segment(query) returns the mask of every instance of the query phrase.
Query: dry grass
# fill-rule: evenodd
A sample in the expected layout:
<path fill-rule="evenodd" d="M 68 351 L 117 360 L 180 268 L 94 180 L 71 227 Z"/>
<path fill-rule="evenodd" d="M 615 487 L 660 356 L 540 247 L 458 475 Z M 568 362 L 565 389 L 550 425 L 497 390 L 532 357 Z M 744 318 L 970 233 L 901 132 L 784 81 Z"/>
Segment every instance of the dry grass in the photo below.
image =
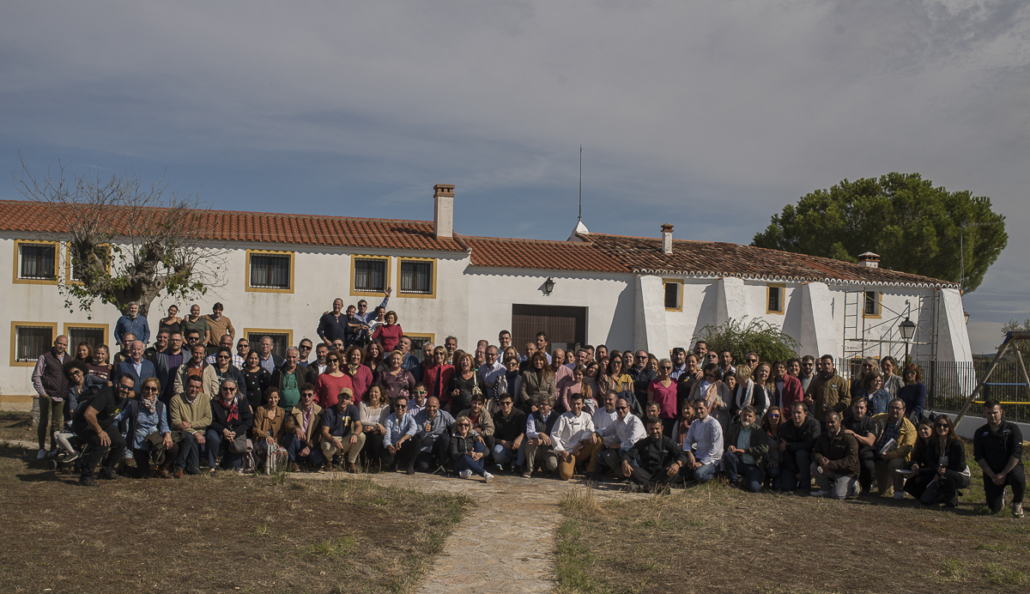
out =
<path fill-rule="evenodd" d="M 7 593 L 51 591 L 153 592 L 410 592 L 425 573 L 431 556 L 441 551 L 443 541 L 472 503 L 466 498 L 381 487 L 368 480 L 273 481 L 270 477 L 247 477 L 229 473 L 176 480 L 123 480 L 91 489 L 76 486 L 74 476 L 38 469 L 28 450 L 0 447 L 0 489 L 4 500 L 0 512 L 0 591 Z"/>
<path fill-rule="evenodd" d="M 26 412 L 0 411 L 0 442 L 11 440 L 18 440 L 35 442 L 37 438 L 37 431 L 36 426 L 31 423 L 31 414 Z"/>
<path fill-rule="evenodd" d="M 790 495 L 748 494 L 716 482 L 663 496 L 655 495 L 599 501 L 587 492 L 569 494 L 562 502 L 563 521 L 558 532 L 557 572 L 559 593 L 788 592 L 1026 592 L 1030 586 L 1030 521 L 1012 519 L 1007 508 L 998 515 L 984 514 L 981 477 L 974 468 L 973 489 L 967 489 L 958 510 L 928 509 L 909 498 L 902 502 L 872 498 L 841 502 Z"/>

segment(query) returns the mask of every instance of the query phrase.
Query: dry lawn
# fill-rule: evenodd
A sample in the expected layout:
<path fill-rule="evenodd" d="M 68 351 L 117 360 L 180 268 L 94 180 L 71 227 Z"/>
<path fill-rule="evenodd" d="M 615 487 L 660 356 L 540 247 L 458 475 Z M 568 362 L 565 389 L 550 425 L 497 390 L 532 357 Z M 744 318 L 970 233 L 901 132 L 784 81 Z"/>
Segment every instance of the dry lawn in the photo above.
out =
<path fill-rule="evenodd" d="M 294 480 L 284 477 L 251 477 L 228 473 L 175 480 L 141 480 L 101 481 L 99 489 L 76 486 L 76 476 L 40 469 L 28 450 L 0 446 L 0 536 L 0 592 L 194 592 L 410 592 L 427 570 L 431 556 L 439 552 L 446 537 L 472 504 L 465 498 L 377 486 L 369 480 Z"/>
<path fill-rule="evenodd" d="M 1013 520 L 1008 507 L 998 515 L 985 514 L 981 479 L 974 463 L 973 489 L 967 489 L 957 510 L 927 509 L 911 498 L 898 502 L 876 498 L 861 498 L 842 502 L 791 495 L 748 494 L 718 482 L 668 494 L 600 501 L 587 490 L 570 493 L 561 504 L 565 518 L 558 531 L 557 577 L 559 593 L 787 592 L 1030 592 L 1030 518 Z"/>
<path fill-rule="evenodd" d="M 36 427 L 31 420 L 31 414 L 26 412 L 0 411 L 0 442 L 7 440 L 16 440 L 36 442 L 37 438 L 37 431 Z"/>

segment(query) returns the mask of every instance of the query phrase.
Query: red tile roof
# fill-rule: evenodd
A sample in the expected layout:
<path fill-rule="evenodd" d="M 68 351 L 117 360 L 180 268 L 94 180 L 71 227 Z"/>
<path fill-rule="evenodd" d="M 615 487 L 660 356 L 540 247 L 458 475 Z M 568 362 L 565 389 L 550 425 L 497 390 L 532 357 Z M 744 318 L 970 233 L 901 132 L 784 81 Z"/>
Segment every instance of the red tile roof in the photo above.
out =
<path fill-rule="evenodd" d="M 472 266 L 508 268 L 543 269 L 569 271 L 609 272 L 626 273 L 630 272 L 624 265 L 589 243 L 562 241 L 512 239 L 460 236 L 460 240 L 471 248 L 471 262 Z"/>
<path fill-rule="evenodd" d="M 698 276 L 720 276 L 798 281 L 834 281 L 847 283 L 950 286 L 955 284 L 923 276 L 894 271 L 883 268 L 873 268 L 832 259 L 729 243 L 682 240 L 673 240 L 672 255 L 663 254 L 660 238 L 635 237 L 592 233 L 579 236 L 633 272 L 663 274 L 682 274 Z"/>
<path fill-rule="evenodd" d="M 434 237 L 432 221 L 396 220 L 211 210 L 204 211 L 199 222 L 201 239 L 213 241 L 236 241 L 312 245 L 445 251 L 466 251 L 465 247 L 454 239 Z M 43 204 L 27 201 L 0 201 L 0 231 L 58 233 L 68 232 L 64 222 Z"/>

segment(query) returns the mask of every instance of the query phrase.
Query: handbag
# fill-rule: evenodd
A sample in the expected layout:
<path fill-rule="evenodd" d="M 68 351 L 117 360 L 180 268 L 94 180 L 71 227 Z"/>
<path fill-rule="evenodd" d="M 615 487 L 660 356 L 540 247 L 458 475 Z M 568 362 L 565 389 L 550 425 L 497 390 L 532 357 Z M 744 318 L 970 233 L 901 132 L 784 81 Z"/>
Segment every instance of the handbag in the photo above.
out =
<path fill-rule="evenodd" d="M 245 434 L 237 434 L 234 439 L 228 446 L 228 452 L 236 454 L 245 454 L 248 450 L 248 440 Z"/>
<path fill-rule="evenodd" d="M 472 392 L 472 396 L 483 396 L 483 392 L 478 386 L 478 373 L 474 372 L 473 374 L 474 382 L 474 386 Z"/>

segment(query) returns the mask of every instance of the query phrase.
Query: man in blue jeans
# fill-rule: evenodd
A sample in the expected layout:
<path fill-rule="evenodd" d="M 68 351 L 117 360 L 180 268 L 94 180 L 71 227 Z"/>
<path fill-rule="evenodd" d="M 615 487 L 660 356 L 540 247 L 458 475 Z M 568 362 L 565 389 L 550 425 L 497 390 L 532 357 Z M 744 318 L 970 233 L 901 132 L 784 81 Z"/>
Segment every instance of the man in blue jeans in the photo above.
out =
<path fill-rule="evenodd" d="M 724 449 L 722 429 L 717 420 L 709 415 L 709 409 L 704 399 L 693 400 L 692 407 L 695 412 L 695 420 L 691 423 L 683 442 L 683 448 L 687 461 L 682 471 L 684 478 L 698 482 L 708 482 L 714 477 L 718 470 Z"/>
<path fill-rule="evenodd" d="M 784 491 L 795 491 L 802 495 L 809 495 L 811 484 L 811 453 L 816 440 L 821 433 L 820 425 L 814 416 L 809 415 L 803 402 L 795 402 L 791 408 L 791 422 L 783 425 L 779 432 L 782 471 L 781 482 Z"/>
<path fill-rule="evenodd" d="M 761 427 L 755 423 L 757 411 L 749 405 L 740 409 L 739 420 L 732 423 L 727 431 L 726 440 L 726 449 L 722 458 L 722 464 L 732 487 L 739 486 L 750 492 L 760 492 L 763 480 L 762 466 L 764 466 L 769 447 L 767 438 Z"/>

